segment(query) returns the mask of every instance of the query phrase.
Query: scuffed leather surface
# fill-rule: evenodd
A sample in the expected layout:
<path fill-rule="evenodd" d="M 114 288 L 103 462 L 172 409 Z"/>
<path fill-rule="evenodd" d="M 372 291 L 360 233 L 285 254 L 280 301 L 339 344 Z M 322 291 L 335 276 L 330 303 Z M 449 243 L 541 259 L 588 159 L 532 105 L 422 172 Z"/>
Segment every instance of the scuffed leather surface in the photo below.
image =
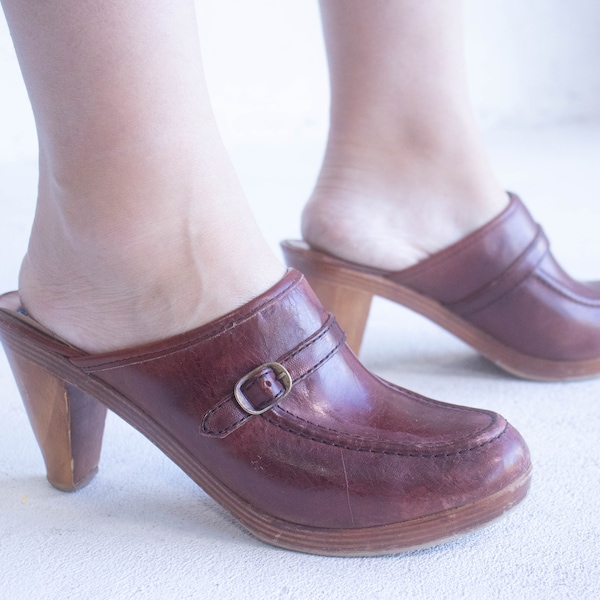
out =
<path fill-rule="evenodd" d="M 506 345 L 529 355 L 550 360 L 582 360 L 600 357 L 600 287 L 575 281 L 559 266 L 549 250 L 547 241 L 540 227 L 535 223 L 518 197 L 511 193 L 509 207 L 486 225 L 460 241 L 412 267 L 399 272 L 385 274 L 389 279 L 433 298 Z"/>
<path fill-rule="evenodd" d="M 283 357 L 279 358 L 277 362 L 287 369 L 288 373 L 296 386 L 304 379 L 310 376 L 334 355 L 345 341 L 345 335 L 331 314 L 322 327 L 306 340 Z M 205 414 L 201 428 L 203 433 L 223 437 L 248 420 L 252 415 L 238 405 L 228 390 L 224 398 Z M 274 375 L 270 367 L 261 369 L 259 379 L 255 377 L 247 381 L 241 386 L 241 390 L 254 409 L 265 405 L 272 405 L 274 400 L 284 399 L 285 386 L 278 381 L 268 382 Z M 257 385 L 258 381 L 272 383 L 266 390 Z"/>
<path fill-rule="evenodd" d="M 517 432 L 496 413 L 440 403 L 388 384 L 367 371 L 344 343 L 330 357 L 297 383 L 282 401 L 263 415 L 251 416 L 224 438 L 208 435 L 201 429 L 204 418 L 218 403 L 231 396 L 236 382 L 256 367 L 287 356 L 323 327 L 329 317 L 299 273 L 291 269 L 279 284 L 255 300 L 215 322 L 162 343 L 151 344 L 135 350 L 71 359 L 77 366 L 114 387 L 165 428 L 221 482 L 259 510 L 285 520 L 315 527 L 366 527 L 400 522 L 471 503 L 502 489 L 528 470 L 530 463 L 527 447 Z"/>

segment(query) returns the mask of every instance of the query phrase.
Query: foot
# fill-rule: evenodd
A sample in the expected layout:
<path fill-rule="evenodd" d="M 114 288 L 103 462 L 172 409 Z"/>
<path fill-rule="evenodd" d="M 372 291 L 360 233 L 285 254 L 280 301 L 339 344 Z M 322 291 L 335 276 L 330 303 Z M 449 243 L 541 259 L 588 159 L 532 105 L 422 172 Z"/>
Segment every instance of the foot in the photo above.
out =
<path fill-rule="evenodd" d="M 22 305 L 33 318 L 64 340 L 90 353 L 106 352 L 168 338 L 203 325 L 243 305 L 270 287 L 282 277 L 286 271 L 274 257 L 254 260 L 250 266 L 241 256 L 237 262 L 210 271 L 201 269 L 196 261 L 179 247 L 160 252 L 155 248 L 138 249 L 126 258 L 106 255 L 94 265 L 93 255 L 72 261 L 55 275 L 27 255 L 23 261 L 20 278 L 20 294 Z"/>
<path fill-rule="evenodd" d="M 396 160 L 388 155 L 378 156 L 367 149 L 344 149 L 329 153 L 314 191 L 303 213 L 302 224 L 303 237 L 311 246 L 352 262 L 391 271 L 404 269 L 461 239 L 499 214 L 508 205 L 508 197 L 485 166 L 476 163 L 465 170 L 466 161 L 436 159 L 410 161 L 400 157 Z"/>
<path fill-rule="evenodd" d="M 255 258 L 250 266 L 242 255 L 229 265 L 224 257 L 211 265 L 218 268 L 202 269 L 197 261 L 180 243 L 169 249 L 157 243 L 157 247 L 139 247 L 134 250 L 124 244 L 122 252 L 129 256 L 120 256 L 114 251 L 100 258 L 94 253 L 78 257 L 62 255 L 62 267 L 56 263 L 49 268 L 41 264 L 48 264 L 32 258 L 36 254 L 30 252 L 23 261 L 20 278 L 20 294 L 22 305 L 32 317 L 64 340 L 88 352 L 105 352 L 168 338 L 203 325 L 243 305 L 270 287 L 282 277 L 285 270 L 274 257 Z M 246 255 L 258 257 L 259 251 Z"/>
<path fill-rule="evenodd" d="M 220 199 L 213 202 L 187 202 L 187 210 L 168 199 L 181 197 L 181 190 L 167 190 L 155 183 L 141 190 L 137 215 L 125 215 L 127 202 L 112 202 L 110 219 L 101 214 L 103 202 L 84 198 L 78 205 L 85 210 L 71 220 L 55 208 L 62 203 L 46 197 L 39 203 L 28 250 L 21 267 L 19 289 L 22 305 L 33 318 L 66 341 L 88 352 L 105 352 L 168 338 L 203 325 L 243 305 L 275 284 L 285 274 L 285 269 L 263 240 L 245 203 L 235 198 L 235 190 L 227 189 Z M 219 206 L 220 217 L 209 212 L 209 206 Z"/>

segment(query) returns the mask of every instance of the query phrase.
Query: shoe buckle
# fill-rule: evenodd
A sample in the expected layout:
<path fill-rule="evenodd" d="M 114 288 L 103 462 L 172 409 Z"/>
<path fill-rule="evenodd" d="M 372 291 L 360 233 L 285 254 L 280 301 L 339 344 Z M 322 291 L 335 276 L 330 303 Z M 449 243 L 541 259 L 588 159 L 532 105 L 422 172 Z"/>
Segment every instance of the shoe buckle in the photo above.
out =
<path fill-rule="evenodd" d="M 289 394 L 292 388 L 292 379 L 290 373 L 282 364 L 275 362 L 267 362 L 254 369 L 239 380 L 234 387 L 234 398 L 242 410 L 251 415 L 259 415 L 269 410 Z M 247 396 L 250 391 L 252 396 L 259 401 L 256 406 Z M 242 390 L 243 385 L 246 389 Z"/>

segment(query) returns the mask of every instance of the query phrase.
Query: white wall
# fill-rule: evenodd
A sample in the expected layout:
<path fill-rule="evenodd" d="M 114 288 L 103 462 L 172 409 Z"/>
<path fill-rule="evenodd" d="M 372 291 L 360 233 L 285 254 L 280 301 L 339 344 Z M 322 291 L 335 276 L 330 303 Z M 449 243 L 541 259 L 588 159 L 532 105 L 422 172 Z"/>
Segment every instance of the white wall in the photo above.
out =
<path fill-rule="evenodd" d="M 486 125 L 502 123 L 521 125 L 542 124 L 575 119 L 580 120 L 600 117 L 600 3 L 595 0 L 466 0 L 467 54 L 472 96 L 482 121 Z"/>
<path fill-rule="evenodd" d="M 1 10 L 0 12 L 0 162 L 36 156 L 36 135 L 28 99 L 21 77 L 11 40 Z"/>
<path fill-rule="evenodd" d="M 247 143 L 286 143 L 299 139 L 323 139 L 327 124 L 327 77 L 316 0 L 199 0 L 198 6 L 207 74 L 218 119 L 227 144 L 231 147 Z M 600 3 L 592 0 L 465 0 L 466 46 L 472 96 L 484 127 L 503 125 L 536 125 L 568 120 L 600 118 Z M 35 130 L 6 25 L 3 19 L 0 23 L 0 162 L 36 156 Z"/>

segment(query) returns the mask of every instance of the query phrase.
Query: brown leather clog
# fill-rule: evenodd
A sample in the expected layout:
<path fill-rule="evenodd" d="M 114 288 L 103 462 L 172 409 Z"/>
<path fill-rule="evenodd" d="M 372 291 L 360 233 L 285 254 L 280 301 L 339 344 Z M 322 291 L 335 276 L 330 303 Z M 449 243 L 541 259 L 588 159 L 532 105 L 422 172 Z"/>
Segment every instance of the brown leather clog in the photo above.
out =
<path fill-rule="evenodd" d="M 345 343 L 345 336 L 333 317 L 323 309 L 302 276 L 293 269 L 275 286 L 240 309 L 197 329 L 162 342 L 100 355 L 89 355 L 61 341 L 20 311 L 17 293 L 0 296 L 0 334 L 46 462 L 49 481 L 59 489 L 72 490 L 86 484 L 96 473 L 107 406 L 145 435 L 258 538 L 277 546 L 310 553 L 347 556 L 392 553 L 426 546 L 456 537 L 490 522 L 520 501 L 528 491 L 531 467 L 528 450 L 521 437 L 502 417 L 492 412 L 439 403 L 385 382 L 368 372 Z"/>
<path fill-rule="evenodd" d="M 302 241 L 286 241 L 281 244 L 287 263 L 304 273 L 325 307 L 334 313 L 347 333 L 350 347 L 358 354 L 373 294 L 384 297 L 424 315 L 475 348 L 484 356 L 506 371 L 525 378 L 541 380 L 565 380 L 585 378 L 600 374 L 600 286 L 576 282 L 564 272 L 550 253 L 548 241 L 539 225 L 535 223 L 518 197 L 510 193 L 510 204 L 500 215 L 465 238 L 409 268 L 394 273 L 355 264 L 313 249 Z"/>

